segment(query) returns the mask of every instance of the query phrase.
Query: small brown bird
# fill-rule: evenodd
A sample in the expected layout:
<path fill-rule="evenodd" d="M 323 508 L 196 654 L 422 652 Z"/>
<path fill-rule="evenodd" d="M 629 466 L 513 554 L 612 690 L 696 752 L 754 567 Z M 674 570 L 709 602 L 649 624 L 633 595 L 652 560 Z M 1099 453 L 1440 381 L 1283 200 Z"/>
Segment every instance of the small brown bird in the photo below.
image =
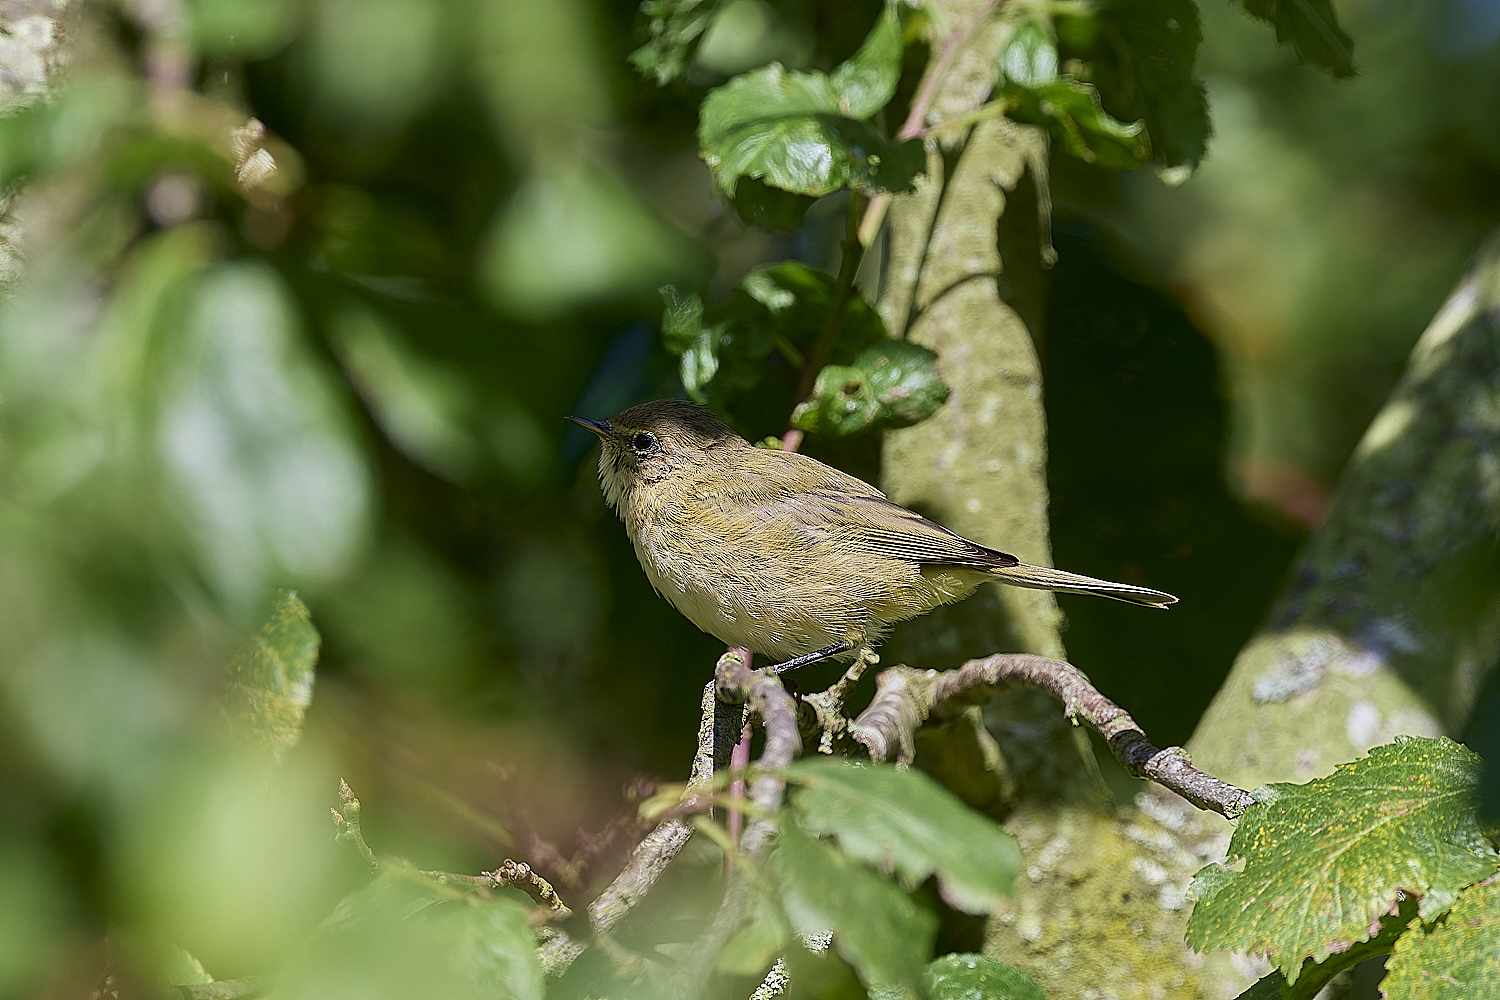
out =
<path fill-rule="evenodd" d="M 704 407 L 677 400 L 659 400 L 632 407 L 608 421 L 568 417 L 602 439 L 599 473 L 604 498 L 623 520 L 640 562 L 654 588 L 695 625 L 730 646 L 741 646 L 779 662 L 778 672 L 824 658 L 856 654 L 877 644 L 895 624 L 969 597 L 984 582 L 1103 596 L 1152 607 L 1167 607 L 1178 599 L 1160 591 L 1025 564 L 1008 554 L 968 540 L 888 499 L 875 487 L 802 454 L 754 447 Z"/>

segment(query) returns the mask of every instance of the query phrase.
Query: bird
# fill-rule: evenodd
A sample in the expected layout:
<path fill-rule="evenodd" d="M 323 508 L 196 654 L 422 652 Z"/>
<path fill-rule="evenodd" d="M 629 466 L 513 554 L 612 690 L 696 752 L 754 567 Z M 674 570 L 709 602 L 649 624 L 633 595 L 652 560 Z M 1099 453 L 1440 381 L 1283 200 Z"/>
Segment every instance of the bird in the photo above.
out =
<path fill-rule="evenodd" d="M 670 398 L 638 404 L 607 420 L 566 417 L 601 439 L 598 475 L 605 502 L 619 515 L 651 586 L 697 627 L 731 647 L 742 647 L 769 659 L 778 673 L 826 658 L 843 659 L 871 654 L 893 625 L 970 597 L 984 582 L 1101 596 L 1151 607 L 1168 607 L 1178 599 L 1161 591 L 1023 563 L 1014 556 L 963 537 L 924 516 L 890 500 L 878 488 L 804 454 L 754 446 L 706 407 Z"/>

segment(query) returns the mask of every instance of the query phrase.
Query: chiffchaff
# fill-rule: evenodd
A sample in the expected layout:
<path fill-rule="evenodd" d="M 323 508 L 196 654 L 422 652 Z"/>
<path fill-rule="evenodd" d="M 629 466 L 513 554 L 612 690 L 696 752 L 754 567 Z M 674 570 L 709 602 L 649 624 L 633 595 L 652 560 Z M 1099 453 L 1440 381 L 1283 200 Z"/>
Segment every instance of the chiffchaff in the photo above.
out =
<path fill-rule="evenodd" d="M 1152 607 L 1167 607 L 1178 599 L 1160 591 L 1020 563 L 1015 557 L 968 540 L 888 499 L 873 486 L 801 454 L 754 447 L 704 407 L 676 399 L 641 403 L 608 421 L 568 417 L 602 439 L 599 473 L 604 498 L 623 520 L 640 562 L 654 588 L 699 628 L 726 643 L 781 661 L 778 671 L 826 657 L 864 653 L 880 641 L 894 624 L 969 597 L 984 582 L 1103 596 Z"/>

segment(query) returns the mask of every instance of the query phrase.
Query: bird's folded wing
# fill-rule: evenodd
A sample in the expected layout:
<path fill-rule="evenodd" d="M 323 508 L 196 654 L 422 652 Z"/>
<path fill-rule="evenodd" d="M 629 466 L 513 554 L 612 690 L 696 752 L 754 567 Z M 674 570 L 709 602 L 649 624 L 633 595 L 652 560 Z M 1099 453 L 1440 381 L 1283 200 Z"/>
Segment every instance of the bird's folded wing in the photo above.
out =
<path fill-rule="evenodd" d="M 713 495 L 701 499 L 741 513 L 731 521 L 765 531 L 810 547 L 832 544 L 924 565 L 944 565 L 986 569 L 1019 565 L 1015 557 L 968 540 L 932 521 L 887 499 L 878 489 L 858 479 L 799 454 L 765 450 L 754 453 L 729 488 L 720 480 Z M 743 517 L 745 510 L 753 510 L 756 516 Z"/>

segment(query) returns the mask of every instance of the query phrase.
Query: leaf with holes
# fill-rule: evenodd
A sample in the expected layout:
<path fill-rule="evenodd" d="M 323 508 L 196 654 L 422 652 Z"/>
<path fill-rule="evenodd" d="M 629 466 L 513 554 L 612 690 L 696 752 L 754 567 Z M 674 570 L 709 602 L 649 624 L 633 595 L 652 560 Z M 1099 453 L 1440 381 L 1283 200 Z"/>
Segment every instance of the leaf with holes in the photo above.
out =
<path fill-rule="evenodd" d="M 1202 870 L 1194 881 L 1195 908 L 1188 922 L 1187 940 L 1192 947 L 1265 953 L 1294 985 L 1305 958 L 1319 962 L 1370 937 L 1380 929 L 1381 916 L 1396 912 L 1404 896 L 1420 895 L 1419 916 L 1430 922 L 1452 905 L 1460 890 L 1500 869 L 1500 858 L 1479 828 L 1474 811 L 1480 760 L 1472 751 L 1448 739 L 1405 738 L 1373 750 L 1367 758 L 1339 766 L 1333 775 L 1301 785 L 1279 784 L 1256 790 L 1257 804 L 1243 815 L 1229 847 L 1230 856 L 1245 859 L 1242 872 L 1216 864 Z"/>

